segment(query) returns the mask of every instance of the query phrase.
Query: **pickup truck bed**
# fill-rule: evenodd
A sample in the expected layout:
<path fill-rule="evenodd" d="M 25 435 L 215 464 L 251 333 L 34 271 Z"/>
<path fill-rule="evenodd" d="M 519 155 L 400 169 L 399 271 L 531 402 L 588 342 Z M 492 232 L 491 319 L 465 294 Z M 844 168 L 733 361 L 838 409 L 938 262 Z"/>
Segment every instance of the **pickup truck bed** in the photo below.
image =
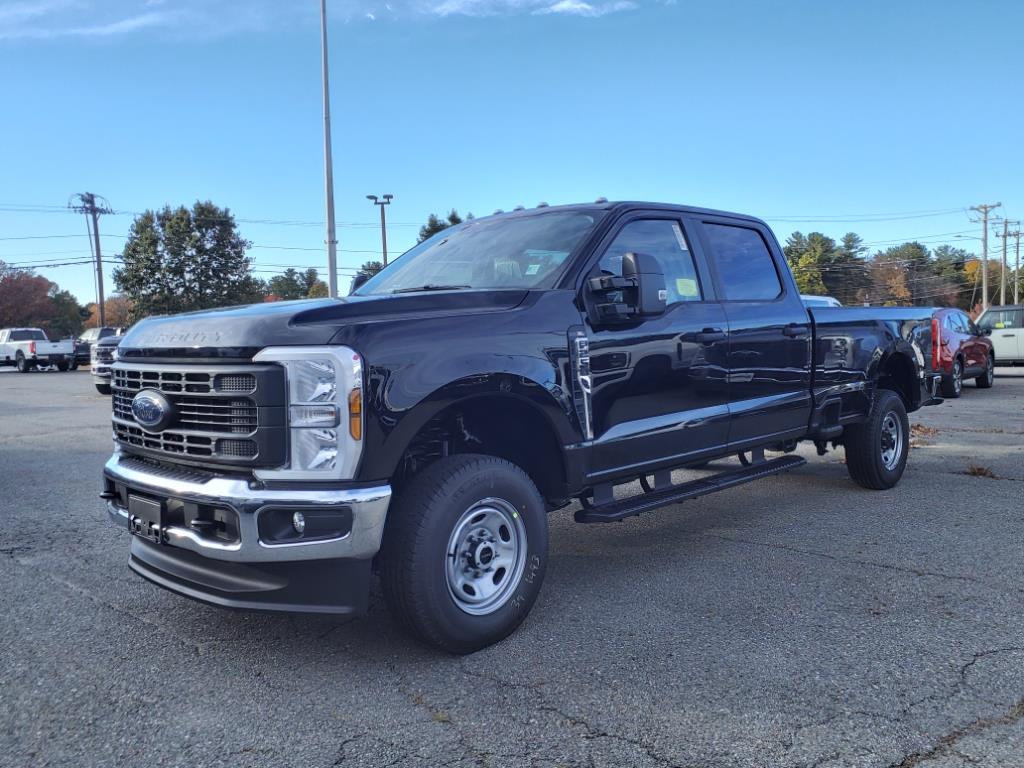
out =
<path fill-rule="evenodd" d="M 12 328 L 0 330 L 0 365 L 14 365 L 21 372 L 28 372 L 44 366 L 53 366 L 62 371 L 77 368 L 75 356 L 74 341 L 70 339 L 54 342 L 49 341 L 43 331 L 37 328 Z"/>

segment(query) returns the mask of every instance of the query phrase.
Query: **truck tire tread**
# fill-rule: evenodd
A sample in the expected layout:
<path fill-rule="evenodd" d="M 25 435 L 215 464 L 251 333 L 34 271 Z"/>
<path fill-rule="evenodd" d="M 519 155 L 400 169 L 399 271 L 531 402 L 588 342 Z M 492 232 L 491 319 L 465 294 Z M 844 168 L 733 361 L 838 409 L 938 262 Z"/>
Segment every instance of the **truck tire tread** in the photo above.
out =
<path fill-rule="evenodd" d="M 876 392 L 867 420 L 861 423 L 849 425 L 845 428 L 843 436 L 848 473 L 855 482 L 865 488 L 875 490 L 884 490 L 894 487 L 899 481 L 904 471 L 909 451 L 910 429 L 905 406 L 901 397 L 895 391 L 880 388 Z M 893 411 L 899 420 L 902 431 L 902 454 L 893 470 L 887 469 L 882 461 L 880 448 L 882 425 L 885 415 Z"/>
<path fill-rule="evenodd" d="M 547 557 L 547 523 L 544 503 L 534 484 L 521 468 L 503 459 L 481 454 L 460 454 L 440 459 L 415 476 L 398 494 L 389 511 L 379 563 L 383 597 L 397 623 L 420 641 L 453 654 L 466 654 L 500 641 L 512 633 L 525 617 L 539 592 Z M 442 518 L 450 512 L 452 497 L 475 479 L 495 485 L 518 485 L 520 493 L 529 499 L 519 510 L 528 529 L 527 557 L 536 559 L 537 566 L 529 582 L 524 578 L 516 589 L 515 597 L 492 614 L 477 616 L 463 614 L 446 591 L 437 595 L 437 544 L 450 535 L 449 526 Z"/>

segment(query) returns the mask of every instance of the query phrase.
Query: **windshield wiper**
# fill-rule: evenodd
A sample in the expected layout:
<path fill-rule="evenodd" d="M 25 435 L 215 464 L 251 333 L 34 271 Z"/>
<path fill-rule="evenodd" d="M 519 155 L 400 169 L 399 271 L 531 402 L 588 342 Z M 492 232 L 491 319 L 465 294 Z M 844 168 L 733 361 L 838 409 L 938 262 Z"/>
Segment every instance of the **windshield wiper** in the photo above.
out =
<path fill-rule="evenodd" d="M 396 294 L 426 291 L 439 291 L 452 290 L 469 289 L 473 286 L 467 285 L 453 285 L 431 284 L 426 284 L 421 286 L 402 288 L 393 290 L 392 293 Z"/>

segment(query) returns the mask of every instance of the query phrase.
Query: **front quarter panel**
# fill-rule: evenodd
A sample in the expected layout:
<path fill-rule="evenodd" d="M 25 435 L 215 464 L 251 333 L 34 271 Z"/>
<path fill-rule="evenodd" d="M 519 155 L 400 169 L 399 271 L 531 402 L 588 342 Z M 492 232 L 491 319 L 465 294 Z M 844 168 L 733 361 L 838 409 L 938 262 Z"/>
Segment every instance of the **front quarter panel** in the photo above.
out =
<path fill-rule="evenodd" d="M 424 425 L 446 408 L 458 402 L 479 397 L 513 397 L 529 402 L 543 413 L 563 447 L 582 439 L 572 405 L 566 328 L 581 321 L 570 291 L 553 290 L 532 293 L 514 310 L 486 313 L 463 313 L 411 320 L 399 318 L 346 326 L 331 342 L 350 345 L 363 356 L 365 368 L 365 444 L 359 479 L 368 481 L 391 477 L 410 442 Z"/>

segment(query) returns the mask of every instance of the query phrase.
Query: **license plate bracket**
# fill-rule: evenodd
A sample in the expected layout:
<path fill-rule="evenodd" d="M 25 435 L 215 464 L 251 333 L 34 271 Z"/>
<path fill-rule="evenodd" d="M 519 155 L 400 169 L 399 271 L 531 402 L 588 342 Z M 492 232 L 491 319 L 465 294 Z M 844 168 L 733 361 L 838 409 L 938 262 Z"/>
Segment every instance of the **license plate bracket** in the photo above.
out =
<path fill-rule="evenodd" d="M 163 503 L 158 501 L 130 494 L 128 499 L 129 529 L 132 534 L 142 537 L 157 543 L 163 543 L 163 527 L 162 523 Z"/>

